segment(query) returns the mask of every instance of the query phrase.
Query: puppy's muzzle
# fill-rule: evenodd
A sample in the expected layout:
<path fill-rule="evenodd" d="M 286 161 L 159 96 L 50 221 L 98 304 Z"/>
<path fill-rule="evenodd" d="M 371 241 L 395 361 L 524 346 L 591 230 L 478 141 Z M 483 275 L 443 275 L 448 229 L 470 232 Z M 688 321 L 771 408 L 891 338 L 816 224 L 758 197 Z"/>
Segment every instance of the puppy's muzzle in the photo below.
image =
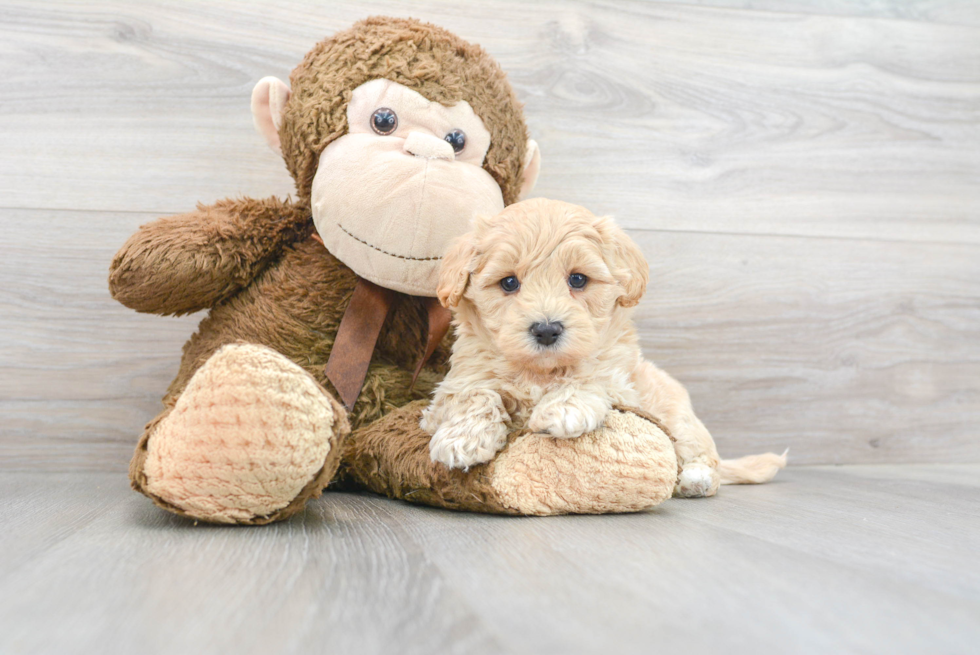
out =
<path fill-rule="evenodd" d="M 531 334 L 539 345 L 550 346 L 556 342 L 563 331 L 563 324 L 557 321 L 553 322 L 549 321 L 533 323 L 529 330 Z"/>

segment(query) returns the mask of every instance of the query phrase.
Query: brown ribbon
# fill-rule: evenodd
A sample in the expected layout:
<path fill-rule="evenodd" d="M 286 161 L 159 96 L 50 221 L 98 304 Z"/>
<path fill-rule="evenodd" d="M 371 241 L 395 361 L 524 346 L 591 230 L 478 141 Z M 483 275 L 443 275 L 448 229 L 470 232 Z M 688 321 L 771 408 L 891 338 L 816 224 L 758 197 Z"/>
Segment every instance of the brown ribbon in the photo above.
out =
<path fill-rule="evenodd" d="M 326 376 L 337 390 L 344 405 L 351 411 L 362 389 L 380 332 L 398 296 L 403 294 L 379 286 L 363 278 L 358 278 L 353 294 L 339 325 L 337 335 L 325 368 Z M 447 332 L 450 324 L 451 313 L 441 306 L 435 298 L 422 298 L 427 311 L 426 347 L 412 377 L 413 385 L 421 370 Z"/>
<path fill-rule="evenodd" d="M 352 410 L 363 385 L 378 337 L 396 296 L 396 292 L 379 286 L 359 277 L 353 294 L 339 326 L 338 331 L 325 368 L 326 376 L 338 391 L 341 400 L 348 410 Z"/>
<path fill-rule="evenodd" d="M 337 390 L 348 411 L 352 411 L 364 383 L 380 332 L 398 296 L 407 295 L 382 287 L 359 277 L 354 292 L 338 328 L 338 332 L 325 368 L 325 375 Z M 413 374 L 412 381 L 413 386 L 422 369 L 448 331 L 451 321 L 451 313 L 434 298 L 422 297 L 427 312 L 426 347 Z M 315 232 L 310 236 L 323 246 L 322 239 Z"/>
<path fill-rule="evenodd" d="M 450 311 L 442 306 L 436 298 L 425 297 L 423 301 L 427 311 L 427 321 L 426 344 L 423 354 L 413 374 L 412 385 L 414 385 L 424 365 L 430 358 L 439 344 L 445 336 L 449 329 L 452 316 Z"/>

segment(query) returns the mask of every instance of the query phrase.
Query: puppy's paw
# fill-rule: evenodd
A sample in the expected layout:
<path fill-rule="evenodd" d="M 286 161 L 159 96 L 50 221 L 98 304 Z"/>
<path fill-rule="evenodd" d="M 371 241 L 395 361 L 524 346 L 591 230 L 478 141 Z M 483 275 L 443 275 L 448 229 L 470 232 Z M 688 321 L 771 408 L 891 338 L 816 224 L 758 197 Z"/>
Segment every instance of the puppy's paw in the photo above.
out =
<path fill-rule="evenodd" d="M 429 443 L 430 457 L 433 462 L 439 462 L 450 468 L 460 468 L 466 470 L 472 466 L 490 461 L 506 442 L 508 430 L 504 423 L 473 420 L 459 422 L 445 423 L 436 430 Z"/>
<path fill-rule="evenodd" d="M 720 482 L 720 476 L 715 469 L 700 463 L 689 463 L 683 467 L 675 487 L 674 496 L 679 497 L 693 498 L 711 496 L 716 493 Z"/>
<path fill-rule="evenodd" d="M 596 403 L 578 402 L 573 398 L 568 401 L 546 402 L 537 406 L 532 413 L 527 424 L 529 429 L 537 433 L 546 433 L 554 437 L 563 438 L 574 438 L 602 427 L 608 410 Z"/>
<path fill-rule="evenodd" d="M 419 426 L 422 430 L 430 435 L 434 435 L 439 426 L 439 422 L 435 404 L 434 402 L 424 409 L 421 415 Z"/>

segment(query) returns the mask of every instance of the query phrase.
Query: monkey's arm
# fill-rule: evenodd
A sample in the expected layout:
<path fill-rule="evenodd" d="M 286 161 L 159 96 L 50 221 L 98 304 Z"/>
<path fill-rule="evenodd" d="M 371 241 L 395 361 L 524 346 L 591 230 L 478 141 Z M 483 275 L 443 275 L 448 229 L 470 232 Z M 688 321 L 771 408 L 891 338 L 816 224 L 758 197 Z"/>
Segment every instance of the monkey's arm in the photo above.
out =
<path fill-rule="evenodd" d="M 272 198 L 259 200 L 247 199 L 226 199 L 209 206 L 199 205 L 196 211 L 171 217 L 162 218 L 142 226 L 124 245 L 115 256 L 110 267 L 109 285 L 112 296 L 126 306 L 141 312 L 180 315 L 211 307 L 244 287 L 282 252 L 284 246 L 307 237 L 313 229 L 308 207 Z"/>

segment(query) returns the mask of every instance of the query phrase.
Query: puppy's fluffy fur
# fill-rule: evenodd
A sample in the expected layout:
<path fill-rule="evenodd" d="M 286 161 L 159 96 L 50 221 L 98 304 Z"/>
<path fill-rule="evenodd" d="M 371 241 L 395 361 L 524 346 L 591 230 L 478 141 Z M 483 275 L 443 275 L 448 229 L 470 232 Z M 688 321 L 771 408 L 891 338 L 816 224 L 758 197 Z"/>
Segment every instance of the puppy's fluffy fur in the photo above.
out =
<path fill-rule="evenodd" d="M 686 496 L 713 495 L 722 481 L 717 450 L 708 431 L 694 413 L 687 391 L 673 378 L 642 357 L 631 315 L 644 292 L 650 275 L 643 253 L 611 219 L 595 216 L 583 208 L 554 200 L 534 199 L 511 205 L 496 217 L 475 219 L 473 230 L 456 241 L 445 257 L 437 292 L 441 303 L 454 310 L 456 336 L 449 374 L 436 390 L 433 402 L 424 412 L 421 427 L 431 434 L 430 457 L 455 469 L 489 461 L 503 446 L 510 430 L 525 428 L 557 438 L 573 438 L 600 428 L 613 405 L 639 407 L 657 416 L 672 433 L 682 471 L 674 494 Z M 726 482 L 762 482 L 772 477 L 785 461 L 772 454 L 725 463 Z M 545 323 L 562 325 L 556 342 L 545 346 L 532 333 L 532 326 Z M 500 281 L 516 277 L 520 288 L 508 292 Z"/>

